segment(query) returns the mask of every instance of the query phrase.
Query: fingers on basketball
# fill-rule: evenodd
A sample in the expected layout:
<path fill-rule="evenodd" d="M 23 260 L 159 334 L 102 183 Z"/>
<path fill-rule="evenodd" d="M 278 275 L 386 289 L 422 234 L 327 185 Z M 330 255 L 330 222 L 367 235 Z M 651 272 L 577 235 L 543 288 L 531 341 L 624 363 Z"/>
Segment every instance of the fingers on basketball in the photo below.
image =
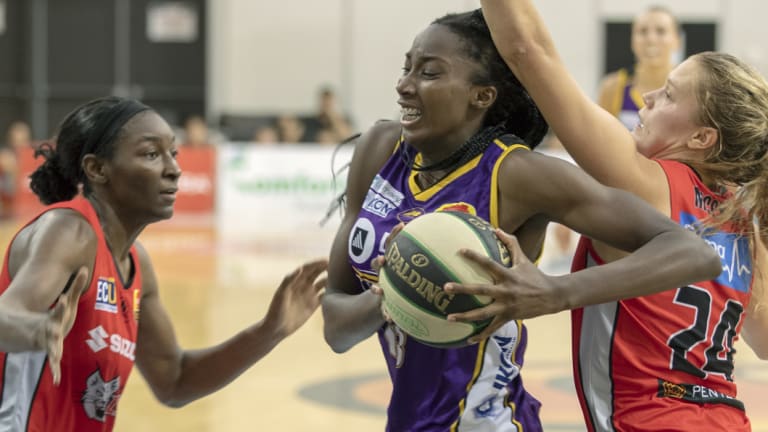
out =
<path fill-rule="evenodd" d="M 520 246 L 516 236 L 508 234 L 500 229 L 496 229 L 495 232 L 497 236 L 507 248 L 510 254 L 512 265 L 514 266 L 527 259 Z"/>

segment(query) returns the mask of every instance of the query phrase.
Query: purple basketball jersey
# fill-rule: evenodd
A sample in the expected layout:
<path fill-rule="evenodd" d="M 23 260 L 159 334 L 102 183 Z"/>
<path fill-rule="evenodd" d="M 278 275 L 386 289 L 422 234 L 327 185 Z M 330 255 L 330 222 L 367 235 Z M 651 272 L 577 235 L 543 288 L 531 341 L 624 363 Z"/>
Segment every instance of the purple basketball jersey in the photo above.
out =
<path fill-rule="evenodd" d="M 383 326 L 379 331 L 379 338 L 393 385 L 393 391 L 389 405 L 387 431 L 395 432 L 416 431 L 542 431 L 538 415 L 540 403 L 524 390 L 520 373 L 527 341 L 525 328 L 520 320 L 505 324 L 490 338 L 477 345 L 450 349 L 430 347 L 411 339 L 393 324 Z M 384 252 L 385 241 L 393 227 L 402 221 L 406 222 L 422 214 L 442 210 L 462 210 L 479 216 L 498 226 L 498 192 L 495 180 L 500 163 L 509 152 L 527 148 L 514 136 L 505 136 L 491 144 L 485 152 L 454 171 L 435 185 L 422 190 L 415 181 L 415 172 L 403 161 L 410 160 L 420 161 L 420 156 L 413 147 L 401 141 L 388 161 L 374 179 L 350 235 L 348 249 L 350 262 L 364 290 L 378 278 L 371 268 L 371 260 Z"/>

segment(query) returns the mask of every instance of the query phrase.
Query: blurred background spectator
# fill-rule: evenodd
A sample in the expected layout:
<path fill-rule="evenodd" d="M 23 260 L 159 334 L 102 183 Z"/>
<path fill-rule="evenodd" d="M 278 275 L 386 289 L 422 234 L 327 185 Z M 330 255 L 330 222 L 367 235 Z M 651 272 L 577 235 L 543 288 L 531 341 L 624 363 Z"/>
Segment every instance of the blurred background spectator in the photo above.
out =
<path fill-rule="evenodd" d="M 220 132 L 214 129 L 210 128 L 203 117 L 199 115 L 192 115 L 187 118 L 181 131 L 177 131 L 177 139 L 183 146 L 192 147 L 203 147 L 211 145 L 215 145 L 220 143 L 226 141 L 226 137 Z"/>
<path fill-rule="evenodd" d="M 337 96 L 332 88 L 327 86 L 321 88 L 318 93 L 317 100 L 317 112 L 306 120 L 306 131 L 304 137 L 304 141 L 308 142 L 337 143 L 348 137 L 352 134 L 352 128 L 348 118 L 339 107 Z"/>
<path fill-rule="evenodd" d="M 12 216 L 14 199 L 17 188 L 18 176 L 18 152 L 26 148 L 31 148 L 32 143 L 30 127 L 26 122 L 17 120 L 11 123 L 6 132 L 4 141 L 0 147 L 0 218 L 6 218 Z"/>

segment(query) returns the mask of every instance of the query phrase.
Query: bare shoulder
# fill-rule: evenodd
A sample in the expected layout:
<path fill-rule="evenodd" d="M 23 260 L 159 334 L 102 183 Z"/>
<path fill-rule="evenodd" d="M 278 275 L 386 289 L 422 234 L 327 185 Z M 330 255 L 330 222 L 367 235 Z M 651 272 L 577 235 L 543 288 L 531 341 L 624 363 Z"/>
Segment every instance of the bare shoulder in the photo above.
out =
<path fill-rule="evenodd" d="M 54 250 L 58 248 L 66 248 L 70 254 L 81 253 L 86 249 L 92 249 L 95 254 L 97 236 L 92 226 L 79 212 L 69 209 L 54 209 L 44 213 L 34 221 L 21 230 L 12 244 L 12 250 L 18 248 L 39 248 L 43 250 Z"/>
<path fill-rule="evenodd" d="M 392 153 L 399 139 L 401 132 L 400 125 L 393 121 L 386 120 L 377 122 L 367 131 L 361 135 L 357 144 L 355 153 L 363 157 L 365 161 L 371 164 L 381 165 Z M 377 172 L 379 167 L 377 166 Z"/>
<path fill-rule="evenodd" d="M 375 124 L 367 131 L 360 136 L 355 144 L 355 151 L 351 162 L 347 189 L 347 193 L 351 204 L 361 203 L 365 193 L 376 174 L 392 154 L 401 134 L 400 125 L 392 121 L 380 121 Z"/>

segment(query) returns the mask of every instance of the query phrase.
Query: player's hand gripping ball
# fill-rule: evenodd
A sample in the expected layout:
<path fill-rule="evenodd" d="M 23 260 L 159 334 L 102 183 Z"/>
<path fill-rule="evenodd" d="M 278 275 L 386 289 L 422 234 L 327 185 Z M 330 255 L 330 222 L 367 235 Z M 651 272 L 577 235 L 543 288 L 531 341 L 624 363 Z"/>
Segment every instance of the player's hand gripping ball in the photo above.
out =
<path fill-rule="evenodd" d="M 490 276 L 481 269 L 461 257 L 459 249 L 469 249 L 482 253 L 505 266 L 510 266 L 509 252 L 496 236 L 493 227 L 485 220 L 467 213 L 455 211 L 441 211 L 420 216 L 407 224 L 390 242 L 385 252 L 386 264 L 380 269 L 379 284 L 383 292 L 383 306 L 387 314 L 396 325 L 411 337 L 425 344 L 437 347 L 454 347 L 466 345 L 466 340 L 484 329 L 493 319 L 473 323 L 451 322 L 446 320 L 447 315 L 473 309 L 487 305 L 493 300 L 489 297 L 463 294 L 448 294 L 442 289 L 446 282 L 455 282 L 464 284 L 481 283 L 493 283 Z"/>

